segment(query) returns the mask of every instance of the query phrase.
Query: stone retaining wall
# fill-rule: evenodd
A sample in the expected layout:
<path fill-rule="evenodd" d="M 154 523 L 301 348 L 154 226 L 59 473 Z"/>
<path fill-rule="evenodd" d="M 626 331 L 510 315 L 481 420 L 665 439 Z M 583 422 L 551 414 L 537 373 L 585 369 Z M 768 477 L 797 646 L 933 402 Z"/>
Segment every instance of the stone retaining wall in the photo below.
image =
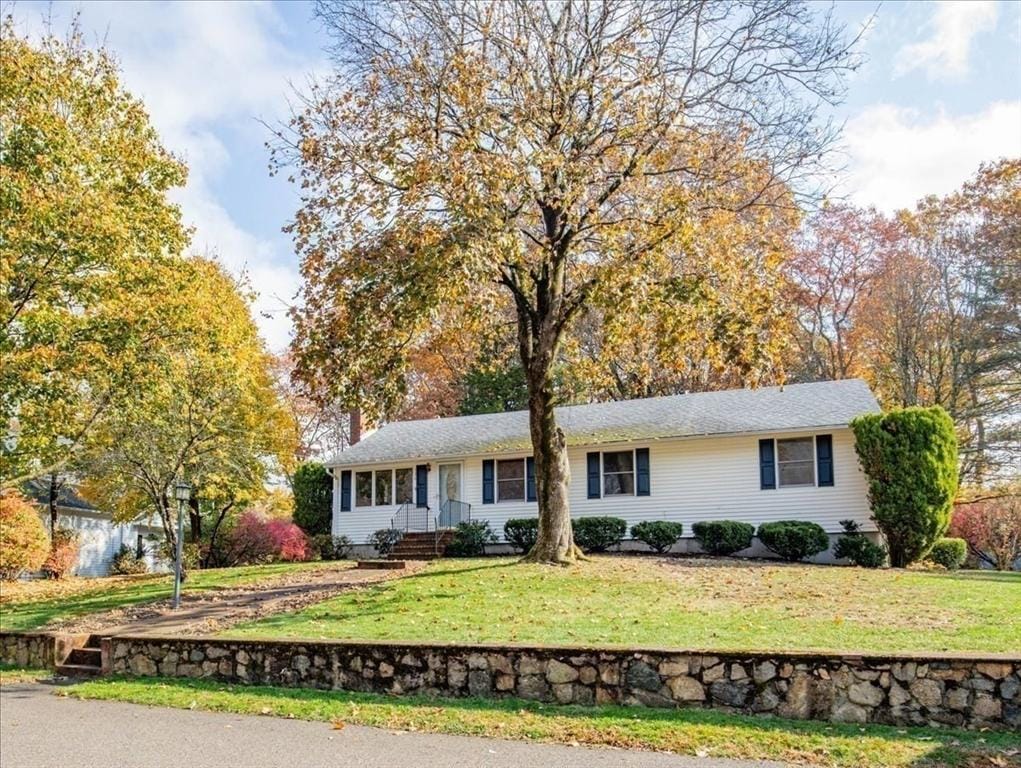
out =
<path fill-rule="evenodd" d="M 687 652 L 654 649 L 637 651 L 576 647 L 471 646 L 368 643 L 228 640 L 212 638 L 118 637 L 104 641 L 104 670 L 144 676 L 207 678 L 240 683 L 451 697 L 511 697 L 579 705 L 608 704 L 669 708 L 684 706 L 709 707 L 735 712 L 771 713 L 781 717 L 848 722 L 1021 729 L 1021 658 L 1002 656 L 855 656 L 821 653 L 790 654 Z"/>
<path fill-rule="evenodd" d="M 43 632 L 25 633 L 4 632 L 0 634 L 0 662 L 25 667 L 40 669 L 49 669 L 55 666 L 66 654 L 63 650 L 63 644 L 57 634 Z M 57 644 L 61 645 L 61 654 L 58 659 Z"/>

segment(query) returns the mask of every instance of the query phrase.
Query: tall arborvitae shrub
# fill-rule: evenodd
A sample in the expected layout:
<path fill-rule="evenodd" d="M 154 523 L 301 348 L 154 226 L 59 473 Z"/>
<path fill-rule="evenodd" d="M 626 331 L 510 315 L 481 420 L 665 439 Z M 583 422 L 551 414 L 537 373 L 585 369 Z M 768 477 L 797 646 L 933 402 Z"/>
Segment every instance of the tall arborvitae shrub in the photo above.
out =
<path fill-rule="evenodd" d="M 315 462 L 307 462 L 300 465 L 295 472 L 292 483 L 294 499 L 293 521 L 309 536 L 331 533 L 332 478 L 322 464 Z"/>
<path fill-rule="evenodd" d="M 885 537 L 892 567 L 903 567 L 924 557 L 949 526 L 950 514 L 958 483 L 958 454 L 953 422 L 944 409 L 935 406 L 927 408 L 915 407 L 858 417 L 851 424 L 856 440 L 856 451 L 869 483 L 869 499 L 873 517 Z"/>

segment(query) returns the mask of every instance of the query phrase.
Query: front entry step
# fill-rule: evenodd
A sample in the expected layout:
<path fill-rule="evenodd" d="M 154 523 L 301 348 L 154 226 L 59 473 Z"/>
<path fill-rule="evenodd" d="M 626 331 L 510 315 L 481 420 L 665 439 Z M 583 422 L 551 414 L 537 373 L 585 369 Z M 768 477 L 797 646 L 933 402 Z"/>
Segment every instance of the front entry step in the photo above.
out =
<path fill-rule="evenodd" d="M 398 542 L 387 557 L 392 560 L 431 560 L 443 556 L 446 548 L 453 538 L 453 531 L 444 530 L 438 535 L 434 532 L 409 532 Z"/>
<path fill-rule="evenodd" d="M 85 641 L 84 645 L 72 648 L 64 660 L 56 666 L 56 672 L 61 675 L 69 677 L 94 677 L 102 674 L 102 655 L 99 635 L 91 635 Z"/>

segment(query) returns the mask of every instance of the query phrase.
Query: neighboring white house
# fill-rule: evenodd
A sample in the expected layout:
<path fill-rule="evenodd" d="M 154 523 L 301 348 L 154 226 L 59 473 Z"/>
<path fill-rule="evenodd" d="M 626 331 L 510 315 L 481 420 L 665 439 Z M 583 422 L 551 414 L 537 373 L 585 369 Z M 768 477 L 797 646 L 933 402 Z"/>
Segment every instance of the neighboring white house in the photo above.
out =
<path fill-rule="evenodd" d="M 163 537 L 162 529 L 149 521 L 139 520 L 123 523 L 114 522 L 111 514 L 97 509 L 76 493 L 74 488 L 64 485 L 58 493 L 58 527 L 71 529 L 79 533 L 79 553 L 73 574 L 89 578 L 109 575 L 111 563 L 123 544 L 136 552 L 142 551 L 150 571 L 166 570 L 166 566 L 157 556 L 157 549 Z M 47 482 L 35 481 L 28 485 L 26 490 L 39 507 L 39 514 L 48 533 L 50 522 L 48 503 L 49 488 Z"/>
<path fill-rule="evenodd" d="M 728 519 L 756 524 L 785 518 L 816 522 L 832 535 L 840 532 L 840 520 L 855 519 L 867 533 L 876 531 L 868 506 L 866 481 L 859 467 L 849 422 L 856 416 L 881 410 L 865 381 L 849 380 L 691 394 L 557 408 L 557 419 L 565 434 L 572 481 L 569 492 L 572 517 L 611 515 L 625 519 L 629 526 L 646 519 L 683 522 L 686 538 L 697 521 Z M 327 463 L 334 477 L 333 532 L 361 545 L 372 532 L 396 522 L 409 530 L 435 530 L 470 515 L 472 520 L 487 520 L 500 539 L 507 519 L 537 516 L 527 411 L 388 423 Z M 678 550 L 694 548 L 690 538 L 679 543 Z"/>

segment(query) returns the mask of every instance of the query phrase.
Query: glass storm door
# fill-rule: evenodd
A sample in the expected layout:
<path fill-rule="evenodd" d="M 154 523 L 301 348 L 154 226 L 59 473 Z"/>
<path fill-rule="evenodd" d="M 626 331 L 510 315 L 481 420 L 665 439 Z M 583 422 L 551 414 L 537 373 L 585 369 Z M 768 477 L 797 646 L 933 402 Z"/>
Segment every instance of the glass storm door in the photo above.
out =
<path fill-rule="evenodd" d="M 461 464 L 441 464 L 438 469 L 439 491 L 439 500 L 441 509 L 445 509 L 445 503 L 450 500 L 461 500 Z"/>

